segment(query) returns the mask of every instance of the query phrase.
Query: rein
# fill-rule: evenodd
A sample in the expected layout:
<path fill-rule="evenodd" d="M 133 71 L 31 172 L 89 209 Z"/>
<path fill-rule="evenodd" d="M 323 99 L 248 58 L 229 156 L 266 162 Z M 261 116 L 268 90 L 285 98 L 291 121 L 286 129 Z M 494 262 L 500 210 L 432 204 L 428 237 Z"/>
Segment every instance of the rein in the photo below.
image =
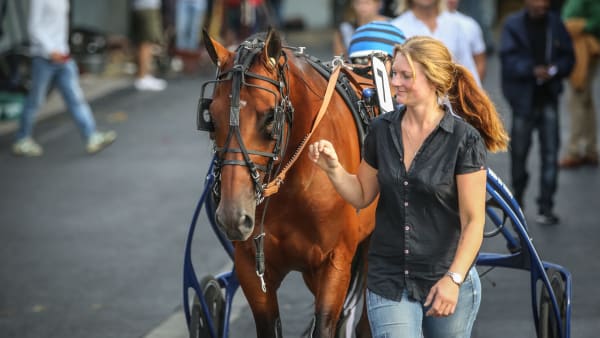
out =
<path fill-rule="evenodd" d="M 281 185 L 284 181 L 288 170 L 292 167 L 304 149 L 308 141 L 318 126 L 326 112 L 330 102 L 340 73 L 341 65 L 336 65 L 333 71 L 327 86 L 324 99 L 310 131 L 303 139 L 291 158 L 276 177 L 267 184 L 263 191 L 263 196 L 268 197 L 278 192 Z"/>

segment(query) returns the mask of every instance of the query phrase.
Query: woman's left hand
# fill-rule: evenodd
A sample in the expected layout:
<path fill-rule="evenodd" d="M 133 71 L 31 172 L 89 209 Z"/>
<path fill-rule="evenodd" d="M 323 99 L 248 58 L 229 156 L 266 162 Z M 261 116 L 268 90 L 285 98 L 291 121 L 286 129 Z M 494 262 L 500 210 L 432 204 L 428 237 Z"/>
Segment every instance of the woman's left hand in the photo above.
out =
<path fill-rule="evenodd" d="M 430 307 L 426 314 L 427 316 L 442 317 L 448 316 L 454 313 L 458 299 L 460 287 L 447 276 L 444 276 L 432 287 L 425 301 L 424 306 L 430 306 Z"/>

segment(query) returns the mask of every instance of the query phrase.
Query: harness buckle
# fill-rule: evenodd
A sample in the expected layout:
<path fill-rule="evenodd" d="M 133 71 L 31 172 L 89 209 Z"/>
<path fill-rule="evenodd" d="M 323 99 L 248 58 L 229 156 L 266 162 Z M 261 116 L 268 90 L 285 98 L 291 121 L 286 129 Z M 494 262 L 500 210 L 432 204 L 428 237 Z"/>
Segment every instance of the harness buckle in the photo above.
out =
<path fill-rule="evenodd" d="M 345 61 L 341 55 L 336 55 L 338 56 L 334 56 L 333 60 L 331 62 L 331 66 L 334 68 L 338 66 L 351 70 L 352 70 L 352 67 L 347 63 Z"/>
<path fill-rule="evenodd" d="M 267 289 L 266 288 L 266 284 L 264 280 L 264 274 L 262 273 L 258 273 L 257 271 L 257 276 L 259 277 L 261 284 L 261 291 L 262 289 L 263 293 L 266 293 Z"/>

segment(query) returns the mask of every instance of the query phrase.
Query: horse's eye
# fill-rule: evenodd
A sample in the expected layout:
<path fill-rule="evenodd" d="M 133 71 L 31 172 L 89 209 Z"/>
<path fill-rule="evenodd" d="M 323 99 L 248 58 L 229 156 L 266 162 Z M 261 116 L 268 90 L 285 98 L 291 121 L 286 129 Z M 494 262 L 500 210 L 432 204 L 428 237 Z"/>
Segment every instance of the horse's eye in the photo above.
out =
<path fill-rule="evenodd" d="M 274 110 L 272 110 L 265 114 L 262 127 L 264 133 L 266 137 L 271 138 L 272 138 L 272 134 L 274 126 Z"/>

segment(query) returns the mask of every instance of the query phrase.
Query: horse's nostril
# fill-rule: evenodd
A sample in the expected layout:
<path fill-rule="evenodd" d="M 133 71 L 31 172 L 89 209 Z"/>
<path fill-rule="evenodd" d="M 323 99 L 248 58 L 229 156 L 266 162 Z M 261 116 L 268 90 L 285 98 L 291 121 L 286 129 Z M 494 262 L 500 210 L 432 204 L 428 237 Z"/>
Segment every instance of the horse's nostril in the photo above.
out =
<path fill-rule="evenodd" d="M 224 214 L 218 210 L 215 214 L 215 220 L 218 226 L 227 236 L 231 240 L 246 240 L 251 234 L 253 230 L 254 226 L 254 219 L 252 215 L 247 214 L 243 212 L 236 217 L 231 217 L 231 214 Z"/>
<path fill-rule="evenodd" d="M 247 215 L 243 215 L 240 224 L 243 228 L 250 230 L 253 228 L 254 224 L 253 218 L 251 216 Z"/>

